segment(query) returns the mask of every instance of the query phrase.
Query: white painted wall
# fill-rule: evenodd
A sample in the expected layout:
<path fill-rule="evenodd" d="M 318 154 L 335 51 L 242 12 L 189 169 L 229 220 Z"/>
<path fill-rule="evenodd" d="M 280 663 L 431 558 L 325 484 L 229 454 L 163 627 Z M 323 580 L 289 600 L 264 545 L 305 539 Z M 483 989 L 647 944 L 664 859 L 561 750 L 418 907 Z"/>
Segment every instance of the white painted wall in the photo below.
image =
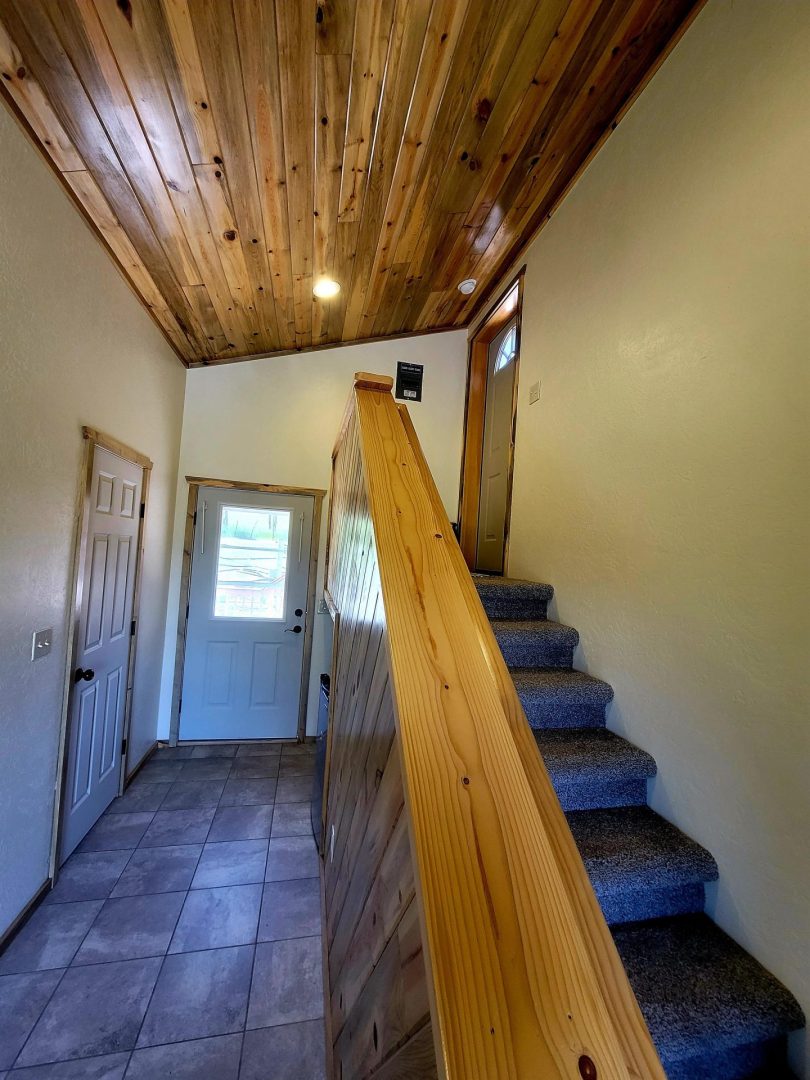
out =
<path fill-rule="evenodd" d="M 810 4 L 754 0 L 711 0 L 536 241 L 527 258 L 510 561 L 510 574 L 549 581 L 556 589 L 556 616 L 579 629 L 583 642 L 576 662 L 616 687 L 609 725 L 655 755 L 660 773 L 652 788 L 653 806 L 710 849 L 719 861 L 720 882 L 709 903 L 716 920 L 791 987 L 810 1016 L 810 860 L 808 854 L 810 727 L 807 662 L 810 655 L 810 417 L 807 404 L 810 361 L 810 112 Z M 795 1068 L 807 1067 L 800 1037 L 793 1048 Z M 542 379 L 541 401 L 529 407 L 529 387 Z"/>
<path fill-rule="evenodd" d="M 131 760 L 136 761 L 154 741 L 165 621 L 167 574 L 186 372 L 43 163 L 6 111 L 0 108 L 0 579 L 0 935 L 47 879 L 70 610 L 74 525 L 83 451 L 82 424 L 98 427 L 153 458 L 154 464 L 147 529 L 140 632 L 133 701 Z M 31 664 L 31 632 L 49 627 L 54 629 L 52 654 Z"/>
<path fill-rule="evenodd" d="M 168 737 L 174 664 L 183 532 L 188 492 L 186 475 L 328 489 L 331 469 L 331 452 L 356 370 L 395 376 L 398 360 L 424 364 L 423 401 L 409 406 L 416 430 L 451 519 L 456 520 L 467 362 L 466 334 L 459 331 L 415 338 L 352 346 L 188 371 L 176 512 L 159 730 L 162 737 Z M 329 669 L 331 622 L 328 615 L 315 615 L 308 721 L 308 731 L 315 730 L 318 676 Z M 326 519 L 324 510 L 317 596 L 321 596 Z"/>

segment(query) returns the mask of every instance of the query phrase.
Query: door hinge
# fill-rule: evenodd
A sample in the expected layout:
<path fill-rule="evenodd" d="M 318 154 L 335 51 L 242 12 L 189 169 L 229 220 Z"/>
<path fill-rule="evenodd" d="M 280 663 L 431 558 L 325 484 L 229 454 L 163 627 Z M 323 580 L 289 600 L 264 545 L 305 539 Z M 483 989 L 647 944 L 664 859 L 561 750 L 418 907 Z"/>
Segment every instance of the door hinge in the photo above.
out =
<path fill-rule="evenodd" d="M 182 697 L 180 697 L 178 701 L 178 718 L 181 713 L 182 709 Z"/>
<path fill-rule="evenodd" d="M 133 618 L 131 621 L 130 636 L 134 637 L 136 630 L 136 619 Z"/>
<path fill-rule="evenodd" d="M 145 504 L 143 501 L 140 505 L 140 517 L 142 520 L 145 516 Z"/>
<path fill-rule="evenodd" d="M 121 745 L 121 755 L 125 757 L 127 750 L 127 739 L 123 737 Z"/>
<path fill-rule="evenodd" d="M 196 528 L 197 518 L 197 511 L 195 510 L 193 514 L 193 524 Z"/>

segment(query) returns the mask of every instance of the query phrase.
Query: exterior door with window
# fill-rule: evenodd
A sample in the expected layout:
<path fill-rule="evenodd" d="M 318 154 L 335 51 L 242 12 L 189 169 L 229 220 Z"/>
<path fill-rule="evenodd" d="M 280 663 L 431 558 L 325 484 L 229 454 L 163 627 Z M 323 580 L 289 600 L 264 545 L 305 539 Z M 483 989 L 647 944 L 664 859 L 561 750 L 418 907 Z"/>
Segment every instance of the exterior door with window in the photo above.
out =
<path fill-rule="evenodd" d="M 517 317 L 509 321 L 489 345 L 477 543 L 475 569 L 502 573 L 504 562 L 511 454 L 513 437 L 513 405 L 517 348 Z"/>
<path fill-rule="evenodd" d="M 198 497 L 191 574 L 179 733 L 180 740 L 222 740 L 296 738 L 298 730 L 314 502 L 312 497 L 200 486 Z"/>
<path fill-rule="evenodd" d="M 87 520 L 83 535 L 82 584 L 69 715 L 67 762 L 59 860 L 63 863 L 112 800 L 118 795 L 123 756 L 122 741 L 132 637 L 132 618 L 143 478 L 143 468 L 95 445 Z"/>

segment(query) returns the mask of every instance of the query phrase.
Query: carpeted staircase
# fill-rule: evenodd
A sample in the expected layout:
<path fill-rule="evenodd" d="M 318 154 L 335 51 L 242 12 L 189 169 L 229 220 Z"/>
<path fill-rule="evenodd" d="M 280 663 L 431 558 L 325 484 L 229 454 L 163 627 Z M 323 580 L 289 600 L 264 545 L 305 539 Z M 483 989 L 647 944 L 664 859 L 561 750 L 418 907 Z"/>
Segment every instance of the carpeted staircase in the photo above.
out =
<path fill-rule="evenodd" d="M 527 717 L 667 1073 L 670 1080 L 735 1080 L 754 1077 L 789 1077 L 785 1059 L 786 1034 L 805 1025 L 800 1007 L 788 990 L 703 914 L 705 883 L 717 879 L 717 865 L 710 854 L 647 806 L 647 780 L 657 773 L 653 757 L 605 728 L 605 711 L 614 694 L 609 684 L 572 668 L 578 631 L 545 618 L 553 588 L 544 584 L 475 575 L 476 586 L 513 678 Z"/>

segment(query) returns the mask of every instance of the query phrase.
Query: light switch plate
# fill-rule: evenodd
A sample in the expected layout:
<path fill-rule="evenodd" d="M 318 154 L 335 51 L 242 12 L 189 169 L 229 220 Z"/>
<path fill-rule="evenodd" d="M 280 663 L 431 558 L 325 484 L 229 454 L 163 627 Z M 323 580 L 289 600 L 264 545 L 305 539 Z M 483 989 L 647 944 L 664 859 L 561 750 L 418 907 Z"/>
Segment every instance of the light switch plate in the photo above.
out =
<path fill-rule="evenodd" d="M 539 400 L 541 391 L 541 383 L 539 380 L 532 384 L 529 389 L 529 403 L 534 404 Z"/>
<path fill-rule="evenodd" d="M 31 657 L 32 661 L 39 659 L 50 653 L 52 644 L 53 630 L 50 628 L 34 632 L 32 639 L 32 652 Z"/>

